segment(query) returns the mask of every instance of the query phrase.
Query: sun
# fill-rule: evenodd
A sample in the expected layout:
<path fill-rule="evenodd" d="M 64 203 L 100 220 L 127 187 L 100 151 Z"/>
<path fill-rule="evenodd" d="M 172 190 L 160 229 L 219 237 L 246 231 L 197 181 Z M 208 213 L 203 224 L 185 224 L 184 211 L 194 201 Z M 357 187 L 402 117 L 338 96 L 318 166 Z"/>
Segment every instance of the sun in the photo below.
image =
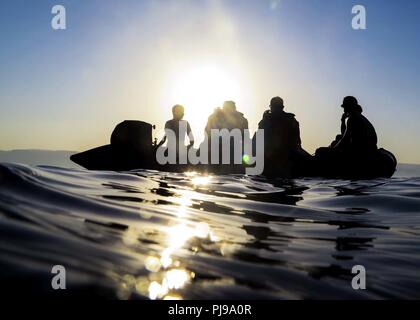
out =
<path fill-rule="evenodd" d="M 231 100 L 239 95 L 239 86 L 237 81 L 232 76 L 227 74 L 224 70 L 216 66 L 208 65 L 191 69 L 178 77 L 172 91 L 172 97 L 184 104 L 191 107 L 210 110 L 218 106 L 225 100 Z"/>
<path fill-rule="evenodd" d="M 172 77 L 167 100 L 171 107 L 175 104 L 182 104 L 185 108 L 185 119 L 189 121 L 195 127 L 204 127 L 208 117 L 216 107 L 221 107 L 224 101 L 229 100 L 240 100 L 240 88 L 239 83 L 232 74 L 228 73 L 224 68 L 216 65 L 209 64 L 207 65 L 202 65 L 190 68 L 181 72 L 178 72 Z"/>

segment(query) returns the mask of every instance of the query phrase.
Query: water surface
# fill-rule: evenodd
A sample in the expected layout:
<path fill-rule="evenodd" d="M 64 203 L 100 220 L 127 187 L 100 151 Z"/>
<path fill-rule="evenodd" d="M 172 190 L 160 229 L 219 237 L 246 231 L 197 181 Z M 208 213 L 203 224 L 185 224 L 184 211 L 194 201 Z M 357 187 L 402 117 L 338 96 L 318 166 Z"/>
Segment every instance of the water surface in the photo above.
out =
<path fill-rule="evenodd" d="M 238 175 L 220 176 L 164 173 L 155 171 L 100 172 L 44 166 L 36 167 L 14 164 L 1 164 L 0 169 L 0 281 L 3 293 L 54 297 L 58 296 L 136 299 L 353 299 L 420 298 L 420 280 L 418 276 L 420 265 L 420 178 L 415 178 L 411 167 L 400 171 L 395 178 L 360 181 L 312 179 L 276 180 Z M 51 290 L 52 265 L 63 265 L 67 272 L 67 290 L 59 292 Z M 367 290 L 353 290 L 351 268 L 356 265 L 364 266 L 367 273 Z"/>

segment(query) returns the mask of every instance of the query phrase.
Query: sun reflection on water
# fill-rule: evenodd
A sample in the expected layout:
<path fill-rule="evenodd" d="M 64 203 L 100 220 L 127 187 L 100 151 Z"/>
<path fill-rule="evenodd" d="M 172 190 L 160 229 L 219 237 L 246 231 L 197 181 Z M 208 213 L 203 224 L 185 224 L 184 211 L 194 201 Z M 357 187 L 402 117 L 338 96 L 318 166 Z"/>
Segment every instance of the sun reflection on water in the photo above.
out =
<path fill-rule="evenodd" d="M 181 291 L 188 284 L 193 281 L 195 274 L 185 266 L 185 261 L 180 261 L 176 256 L 178 251 L 184 249 L 188 248 L 192 254 L 196 254 L 202 249 L 201 240 L 205 243 L 218 241 L 218 239 L 207 222 L 196 222 L 188 219 L 192 213 L 188 211 L 193 204 L 192 199 L 198 195 L 193 190 L 179 190 L 178 196 L 171 199 L 175 206 L 175 210 L 174 215 L 177 219 L 177 224 L 161 229 L 164 234 L 164 238 L 157 241 L 161 241 L 166 244 L 160 252 L 151 253 L 144 259 L 144 267 L 148 274 L 137 278 L 131 275 L 126 275 L 122 277 L 120 284 L 120 298 L 129 298 L 132 291 L 142 295 L 146 295 L 151 299 L 179 300 L 183 298 Z M 140 234 L 144 235 L 147 233 L 141 233 L 139 229 L 133 228 L 129 228 L 123 238 L 124 243 L 131 246 L 136 245 Z M 212 178 L 211 176 L 199 176 L 197 173 L 191 172 L 186 175 L 190 179 L 192 186 L 203 186 L 209 184 Z"/>
<path fill-rule="evenodd" d="M 191 179 L 192 184 L 195 186 L 203 186 L 207 185 L 211 182 L 212 178 L 211 176 L 196 176 Z"/>
<path fill-rule="evenodd" d="M 148 294 L 150 299 L 156 299 L 181 298 L 180 294 L 175 296 L 170 292 L 172 291 L 181 289 L 194 278 L 194 273 L 182 268 L 179 268 L 179 262 L 173 258 L 174 253 L 185 245 L 189 239 L 197 235 L 197 227 L 194 229 L 185 223 L 181 223 L 167 229 L 167 240 L 168 246 L 163 250 L 159 259 L 149 256 L 146 260 L 146 268 L 151 272 L 157 272 L 162 269 L 163 269 L 162 277 L 160 282 L 156 281 L 151 282 L 148 288 Z"/>
<path fill-rule="evenodd" d="M 200 239 L 204 239 L 209 237 L 215 240 L 216 238 L 213 234 L 209 225 L 204 222 L 192 223 L 185 218 L 187 209 L 192 205 L 191 199 L 193 194 L 185 192 L 178 202 L 179 206 L 177 209 L 176 215 L 184 220 L 177 224 L 166 229 L 166 236 L 167 246 L 161 253 L 159 261 L 156 257 L 149 257 L 146 261 L 148 270 L 152 272 L 156 272 L 163 269 L 163 274 L 160 282 L 156 281 L 151 282 L 148 289 L 149 299 L 182 299 L 181 294 L 172 292 L 181 289 L 193 279 L 195 274 L 192 272 L 180 267 L 180 262 L 174 258 L 174 254 L 185 246 L 189 240 L 195 237 Z M 203 176 L 198 176 L 194 173 L 189 174 L 194 177 L 191 179 L 192 185 L 204 185 L 210 182 L 211 177 Z M 190 249 L 196 253 L 199 249 L 195 247 Z"/>

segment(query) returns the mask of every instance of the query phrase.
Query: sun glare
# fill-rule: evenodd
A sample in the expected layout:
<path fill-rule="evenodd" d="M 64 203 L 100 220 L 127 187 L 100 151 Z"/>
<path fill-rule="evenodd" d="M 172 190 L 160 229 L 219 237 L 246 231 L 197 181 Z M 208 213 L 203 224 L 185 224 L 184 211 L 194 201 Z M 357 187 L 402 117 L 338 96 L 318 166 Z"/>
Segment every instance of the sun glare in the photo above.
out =
<path fill-rule="evenodd" d="M 221 69 L 216 66 L 208 65 L 192 69 L 181 75 L 177 79 L 173 89 L 172 96 L 174 100 L 191 107 L 192 108 L 202 109 L 206 111 L 210 111 L 221 104 L 225 100 L 230 100 L 237 99 L 240 90 L 237 81 Z"/>
<path fill-rule="evenodd" d="M 240 100 L 240 87 L 238 81 L 224 69 L 216 65 L 201 65 L 181 72 L 177 72 L 170 81 L 170 86 L 169 95 L 167 99 L 169 104 L 182 104 L 185 108 L 185 119 L 195 124 L 205 125 L 207 118 L 213 111 L 217 107 L 221 107 L 225 100 Z"/>

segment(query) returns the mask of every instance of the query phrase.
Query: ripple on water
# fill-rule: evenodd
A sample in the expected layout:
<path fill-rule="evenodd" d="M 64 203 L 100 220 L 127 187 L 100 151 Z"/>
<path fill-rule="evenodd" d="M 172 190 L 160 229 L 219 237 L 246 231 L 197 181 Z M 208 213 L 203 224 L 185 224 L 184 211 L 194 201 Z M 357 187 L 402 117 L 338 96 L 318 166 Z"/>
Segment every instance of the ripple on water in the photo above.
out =
<path fill-rule="evenodd" d="M 153 299 L 310 298 L 419 298 L 420 281 L 417 275 L 420 264 L 418 249 L 420 242 L 420 178 L 399 178 L 360 181 L 306 179 L 284 180 L 268 180 L 261 177 L 237 176 L 208 176 L 195 173 L 175 174 L 152 171 L 112 172 L 92 172 L 84 170 L 7 164 L 0 166 L 0 280 L 6 290 L 13 290 L 17 283 L 25 283 L 26 295 L 50 295 L 51 266 L 60 264 L 66 267 L 69 288 L 73 288 L 73 296 L 86 295 L 126 299 L 147 298 Z M 352 267 L 359 264 L 365 266 L 369 279 L 367 291 L 356 291 L 351 288 Z"/>

